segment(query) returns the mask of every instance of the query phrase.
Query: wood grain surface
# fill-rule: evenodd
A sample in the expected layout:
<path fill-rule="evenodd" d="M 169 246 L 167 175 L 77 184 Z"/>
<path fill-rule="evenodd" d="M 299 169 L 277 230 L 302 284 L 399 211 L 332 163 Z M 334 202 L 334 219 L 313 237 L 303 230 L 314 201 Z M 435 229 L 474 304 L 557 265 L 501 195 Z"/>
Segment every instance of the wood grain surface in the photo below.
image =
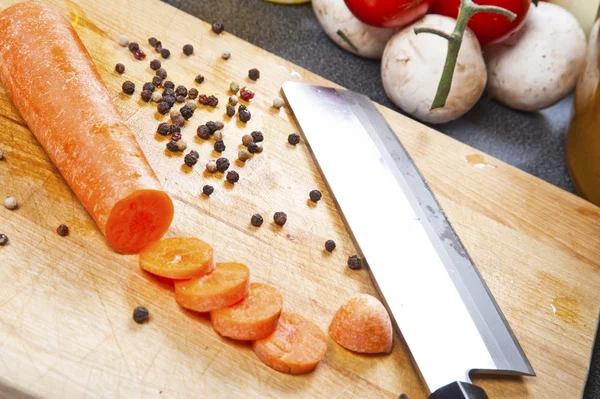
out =
<path fill-rule="evenodd" d="M 283 291 L 285 308 L 313 319 L 325 332 L 336 309 L 355 292 L 375 293 L 366 271 L 350 271 L 345 259 L 356 251 L 305 145 L 287 145 L 287 135 L 298 130 L 289 111 L 269 106 L 285 80 L 331 85 L 328 81 L 225 33 L 219 36 L 210 31 L 209 25 L 155 0 L 51 2 L 70 20 L 90 52 L 117 105 L 176 205 L 176 217 L 168 236 L 187 235 L 200 237 L 214 244 L 217 260 L 245 262 L 250 266 L 253 280 L 271 284 Z M 404 392 L 414 399 L 427 397 L 404 343 L 397 336 L 390 356 L 363 356 L 348 352 L 329 339 L 326 357 L 312 374 L 291 377 L 271 370 L 259 362 L 248 345 L 219 338 L 206 317 L 179 308 L 174 301 L 172 287 L 139 270 L 136 256 L 122 256 L 111 250 L 93 222 L 58 173 L 2 90 L 0 94 L 0 146 L 6 158 L 0 161 L 0 199 L 12 194 L 21 202 L 17 210 L 0 209 L 0 231 L 8 235 L 11 243 L 0 250 L 0 396 L 11 397 L 16 392 L 43 398 L 308 397 L 395 397 Z M 380 109 L 418 164 L 498 302 L 537 373 L 537 378 L 474 378 L 493 398 L 577 398 L 582 393 L 598 317 L 600 298 L 600 209 L 586 202 L 390 110 Z M 193 170 L 183 166 L 183 155 L 165 152 L 166 139 L 154 131 L 163 118 L 155 113 L 155 107 L 139 100 L 140 86 L 154 75 L 148 63 L 155 56 L 146 43 L 154 35 L 173 53 L 163 64 L 172 81 L 220 98 L 216 110 L 200 107 L 182 132 L 189 148 L 200 151 L 200 162 Z M 211 143 L 194 138 L 197 125 L 216 119 L 225 121 L 225 156 L 235 160 L 242 134 L 261 129 L 265 134 L 264 152 L 244 164 L 231 163 L 242 177 L 234 187 L 225 182 L 222 174 L 208 175 L 202 170 L 206 160 L 217 157 Z M 223 115 L 232 79 L 257 91 L 251 103 L 252 119 L 246 126 Z M 149 58 L 138 62 L 115 41 L 122 32 L 141 44 Z M 131 317 L 134 306 L 147 305 L 152 320 L 146 325 L 135 325 Z M 308 192 L 316 187 L 324 192 L 324 199 L 315 206 L 307 202 Z M 139 88 L 132 97 L 120 93 L 121 83 L 128 78 Z M 282 229 L 270 222 L 275 211 L 288 213 L 288 222 Z M 260 229 L 250 226 L 250 215 L 260 212 L 267 221 Z M 368 182 L 357 182 L 357 192 L 369 204 Z M 322 250 L 326 239 L 334 239 L 339 246 L 332 255 Z M 59 237 L 54 230 L 63 222 L 72 229 L 69 237 Z M 262 76 L 256 84 L 247 79 L 248 69 L 259 68 Z M 187 41 L 195 46 L 195 54 L 187 58 L 180 50 Z M 209 198 L 200 195 L 203 184 L 215 185 L 215 193 Z M 122 77 L 113 72 L 117 61 L 128 68 Z M 192 80 L 200 72 L 207 78 L 200 86 Z M 227 62 L 219 57 L 225 48 L 233 54 Z M 2 10 L 13 1 L 0 0 Z M 78 104 L 65 104 L 77 113 Z M 347 155 L 361 160 L 359 152 Z"/>

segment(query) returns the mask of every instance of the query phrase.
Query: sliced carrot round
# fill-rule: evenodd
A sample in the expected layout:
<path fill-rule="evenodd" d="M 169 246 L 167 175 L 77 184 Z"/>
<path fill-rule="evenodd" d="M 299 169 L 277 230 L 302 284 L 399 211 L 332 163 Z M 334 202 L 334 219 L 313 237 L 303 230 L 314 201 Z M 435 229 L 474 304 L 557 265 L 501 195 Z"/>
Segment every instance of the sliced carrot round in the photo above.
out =
<path fill-rule="evenodd" d="M 237 340 L 255 340 L 263 338 L 273 333 L 276 329 L 283 305 L 283 298 L 280 292 L 275 288 L 266 284 L 256 283 L 252 283 L 247 296 L 239 302 L 229 307 L 217 310 L 211 312 L 211 319 L 213 327 L 220 335 Z"/>
<path fill-rule="evenodd" d="M 208 244 L 196 238 L 188 237 L 175 237 L 156 241 L 150 244 L 139 253 L 139 261 L 141 268 L 149 272 L 158 276 L 174 279 L 189 279 L 202 276 L 212 272 L 215 268 L 215 264 L 213 256 L 213 248 Z"/>
<path fill-rule="evenodd" d="M 254 351 L 260 360 L 268 366 L 280 372 L 291 374 L 302 374 L 313 370 L 325 354 L 327 347 L 326 336 L 316 324 L 301 316 L 293 313 L 283 312 L 280 318 L 276 329 L 270 336 L 253 342 Z"/>
<path fill-rule="evenodd" d="M 371 295 L 361 294 L 352 298 L 337 311 L 329 327 L 329 334 L 336 342 L 345 348 L 356 352 L 365 353 L 391 353 L 393 341 L 392 325 L 388 312 L 380 301 Z"/>
<path fill-rule="evenodd" d="M 249 288 L 249 279 L 250 273 L 248 267 L 239 263 L 217 263 L 215 270 L 211 273 L 194 279 L 175 282 L 175 294 L 176 300 L 182 307 L 199 312 L 207 312 L 228 307 L 243 299 L 248 294 Z"/>

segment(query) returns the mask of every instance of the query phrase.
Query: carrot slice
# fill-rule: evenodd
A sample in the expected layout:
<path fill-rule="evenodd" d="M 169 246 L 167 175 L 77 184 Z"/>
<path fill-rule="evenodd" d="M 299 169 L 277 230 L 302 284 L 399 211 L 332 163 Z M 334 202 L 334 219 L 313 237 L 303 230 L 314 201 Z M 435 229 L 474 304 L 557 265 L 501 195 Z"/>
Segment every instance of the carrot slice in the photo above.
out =
<path fill-rule="evenodd" d="M 276 329 L 270 336 L 253 342 L 254 352 L 263 363 L 272 368 L 283 373 L 294 374 L 302 374 L 313 370 L 325 354 L 327 347 L 326 336 L 316 324 L 299 315 L 283 311 Z"/>
<path fill-rule="evenodd" d="M 249 270 L 247 266 L 239 263 L 217 263 L 215 270 L 211 273 L 195 279 L 175 282 L 175 294 L 176 300 L 182 307 L 199 312 L 207 312 L 227 307 L 232 305 L 241 300 L 248 294 L 249 288 Z"/>
<path fill-rule="evenodd" d="M 36 138 L 114 249 L 124 253 L 137 253 L 150 242 L 160 239 L 170 226 L 174 212 L 173 203 L 164 191 L 132 133 L 126 125 L 112 102 L 110 95 L 82 42 L 68 20 L 47 5 L 33 2 L 20 2 L 0 12 L 0 77 L 8 95 Z"/>
<path fill-rule="evenodd" d="M 329 334 L 336 342 L 347 349 L 357 352 L 364 353 L 391 353 L 393 341 L 392 325 L 388 312 L 380 301 L 371 295 L 361 294 L 352 298 L 337 311 L 329 327 Z"/>
<path fill-rule="evenodd" d="M 211 319 L 213 327 L 220 335 L 237 340 L 255 340 L 263 338 L 273 333 L 276 329 L 283 305 L 283 298 L 280 292 L 275 288 L 266 284 L 256 283 L 251 283 L 248 295 L 239 302 L 229 307 L 217 310 L 211 312 Z"/>
<path fill-rule="evenodd" d="M 142 269 L 159 276 L 168 278 L 181 280 L 199 277 L 212 272 L 215 268 L 215 264 L 213 256 L 213 248 L 208 244 L 196 238 L 190 237 L 175 237 L 161 240 L 150 244 L 139 253 L 139 262 Z"/>

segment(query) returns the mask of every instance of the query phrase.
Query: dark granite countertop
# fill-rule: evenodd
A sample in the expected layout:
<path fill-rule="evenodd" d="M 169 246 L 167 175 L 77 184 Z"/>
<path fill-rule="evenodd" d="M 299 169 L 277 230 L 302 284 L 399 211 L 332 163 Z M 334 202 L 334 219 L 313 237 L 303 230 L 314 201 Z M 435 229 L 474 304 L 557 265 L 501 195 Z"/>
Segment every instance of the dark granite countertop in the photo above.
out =
<path fill-rule="evenodd" d="M 346 52 L 331 42 L 320 27 L 309 4 L 290 6 L 254 0 L 162 0 L 186 12 L 206 21 L 224 21 L 227 31 L 245 40 L 349 89 L 368 95 L 372 100 L 396 110 L 400 111 L 385 95 L 381 82 L 379 61 L 366 60 Z M 459 120 L 443 125 L 437 125 L 433 127 L 458 140 L 570 192 L 575 192 L 565 164 L 564 139 L 571 111 L 572 95 L 557 104 L 539 113 L 525 113 L 511 110 L 487 98 L 486 94 L 473 109 Z M 600 398 L 600 345 L 597 341 L 584 399 Z"/>

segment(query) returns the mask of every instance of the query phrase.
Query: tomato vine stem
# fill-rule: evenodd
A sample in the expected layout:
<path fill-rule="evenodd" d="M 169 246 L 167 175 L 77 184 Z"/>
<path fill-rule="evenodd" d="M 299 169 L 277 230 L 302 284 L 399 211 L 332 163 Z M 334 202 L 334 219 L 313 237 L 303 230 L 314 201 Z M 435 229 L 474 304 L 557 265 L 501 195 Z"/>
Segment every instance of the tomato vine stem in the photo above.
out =
<path fill-rule="evenodd" d="M 440 36 L 448 41 L 448 50 L 442 74 L 436 95 L 430 109 L 432 110 L 444 107 L 451 88 L 452 80 L 465 29 L 472 16 L 481 12 L 486 12 L 500 14 L 506 16 L 511 22 L 516 18 L 516 14 L 501 7 L 477 5 L 471 0 L 461 0 L 459 11 L 456 24 L 454 31 L 450 34 L 434 28 L 423 27 L 414 29 L 415 34 L 426 33 L 434 34 Z"/>

